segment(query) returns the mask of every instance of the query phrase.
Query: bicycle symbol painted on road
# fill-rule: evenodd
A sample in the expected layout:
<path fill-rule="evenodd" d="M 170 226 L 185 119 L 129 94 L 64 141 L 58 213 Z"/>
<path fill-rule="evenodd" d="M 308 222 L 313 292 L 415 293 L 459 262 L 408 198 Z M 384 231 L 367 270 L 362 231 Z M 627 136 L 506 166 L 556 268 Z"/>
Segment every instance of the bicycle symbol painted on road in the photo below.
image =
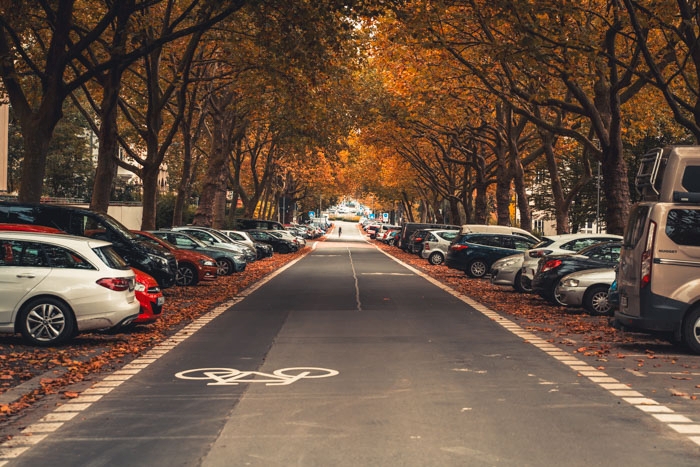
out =
<path fill-rule="evenodd" d="M 175 374 L 176 378 L 188 380 L 209 380 L 208 385 L 218 386 L 237 385 L 240 383 L 264 383 L 268 386 L 281 386 L 291 384 L 302 379 L 308 379 L 332 377 L 340 373 L 335 370 L 322 368 L 308 367 L 296 367 L 276 370 L 271 374 L 253 371 L 242 371 L 231 368 L 203 368 L 186 370 Z"/>

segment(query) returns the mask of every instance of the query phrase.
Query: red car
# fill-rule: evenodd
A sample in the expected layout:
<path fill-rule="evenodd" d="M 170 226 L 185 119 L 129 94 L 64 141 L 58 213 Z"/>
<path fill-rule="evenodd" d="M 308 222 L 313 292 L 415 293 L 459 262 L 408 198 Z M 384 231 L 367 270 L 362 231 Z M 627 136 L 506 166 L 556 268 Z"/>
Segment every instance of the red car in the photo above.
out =
<path fill-rule="evenodd" d="M 148 232 L 140 231 L 131 231 L 141 239 L 155 244 L 170 251 L 176 258 L 178 263 L 178 268 L 176 280 L 176 284 L 182 286 L 188 286 L 195 285 L 201 281 L 211 281 L 217 279 L 217 264 L 215 260 L 208 256 L 198 252 L 178 248 L 171 244 Z"/>
<path fill-rule="evenodd" d="M 132 267 L 135 274 L 135 280 L 136 284 L 135 291 L 135 295 L 140 304 L 140 309 L 138 317 L 131 323 L 138 324 L 144 324 L 151 323 L 157 320 L 162 311 L 164 300 L 163 294 L 156 280 L 151 276 L 137 269 Z"/>

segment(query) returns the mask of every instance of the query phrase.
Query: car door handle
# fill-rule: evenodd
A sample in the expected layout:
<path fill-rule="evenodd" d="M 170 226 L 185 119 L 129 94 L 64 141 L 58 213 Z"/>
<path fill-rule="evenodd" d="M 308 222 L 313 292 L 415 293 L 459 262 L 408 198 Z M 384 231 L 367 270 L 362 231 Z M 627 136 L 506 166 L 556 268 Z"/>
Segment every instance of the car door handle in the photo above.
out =
<path fill-rule="evenodd" d="M 31 273 L 20 273 L 22 274 L 17 274 L 16 277 L 21 278 L 34 278 L 36 277 L 35 274 Z"/>

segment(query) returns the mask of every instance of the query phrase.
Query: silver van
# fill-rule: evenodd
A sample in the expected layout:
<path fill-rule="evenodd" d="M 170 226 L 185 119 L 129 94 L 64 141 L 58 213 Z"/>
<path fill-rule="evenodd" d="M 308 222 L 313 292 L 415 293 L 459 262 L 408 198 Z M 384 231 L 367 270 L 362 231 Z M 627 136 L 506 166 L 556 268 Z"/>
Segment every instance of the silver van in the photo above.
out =
<path fill-rule="evenodd" d="M 618 284 L 620 305 L 615 314 L 615 325 L 623 329 L 670 334 L 693 352 L 700 353 L 700 146 L 677 146 L 655 150 L 644 156 L 636 180 L 637 189 L 645 200 L 632 207 L 625 231 L 617 280 Z"/>

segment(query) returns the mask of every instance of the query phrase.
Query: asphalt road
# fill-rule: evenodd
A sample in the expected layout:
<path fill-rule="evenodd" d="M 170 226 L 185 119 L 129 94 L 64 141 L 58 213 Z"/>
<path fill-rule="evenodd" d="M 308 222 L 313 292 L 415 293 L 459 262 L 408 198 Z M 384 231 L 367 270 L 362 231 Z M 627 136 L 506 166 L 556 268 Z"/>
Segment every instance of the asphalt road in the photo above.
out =
<path fill-rule="evenodd" d="M 207 315 L 168 341 L 34 421 L 20 436 L 0 445 L 0 466 L 454 466 L 608 466 L 697 466 L 700 462 L 700 432 L 684 417 L 618 384 L 616 380 L 529 333 L 511 322 L 440 287 L 369 245 L 354 224 L 342 223 L 342 237 L 335 231 L 309 254 L 249 292 Z"/>

